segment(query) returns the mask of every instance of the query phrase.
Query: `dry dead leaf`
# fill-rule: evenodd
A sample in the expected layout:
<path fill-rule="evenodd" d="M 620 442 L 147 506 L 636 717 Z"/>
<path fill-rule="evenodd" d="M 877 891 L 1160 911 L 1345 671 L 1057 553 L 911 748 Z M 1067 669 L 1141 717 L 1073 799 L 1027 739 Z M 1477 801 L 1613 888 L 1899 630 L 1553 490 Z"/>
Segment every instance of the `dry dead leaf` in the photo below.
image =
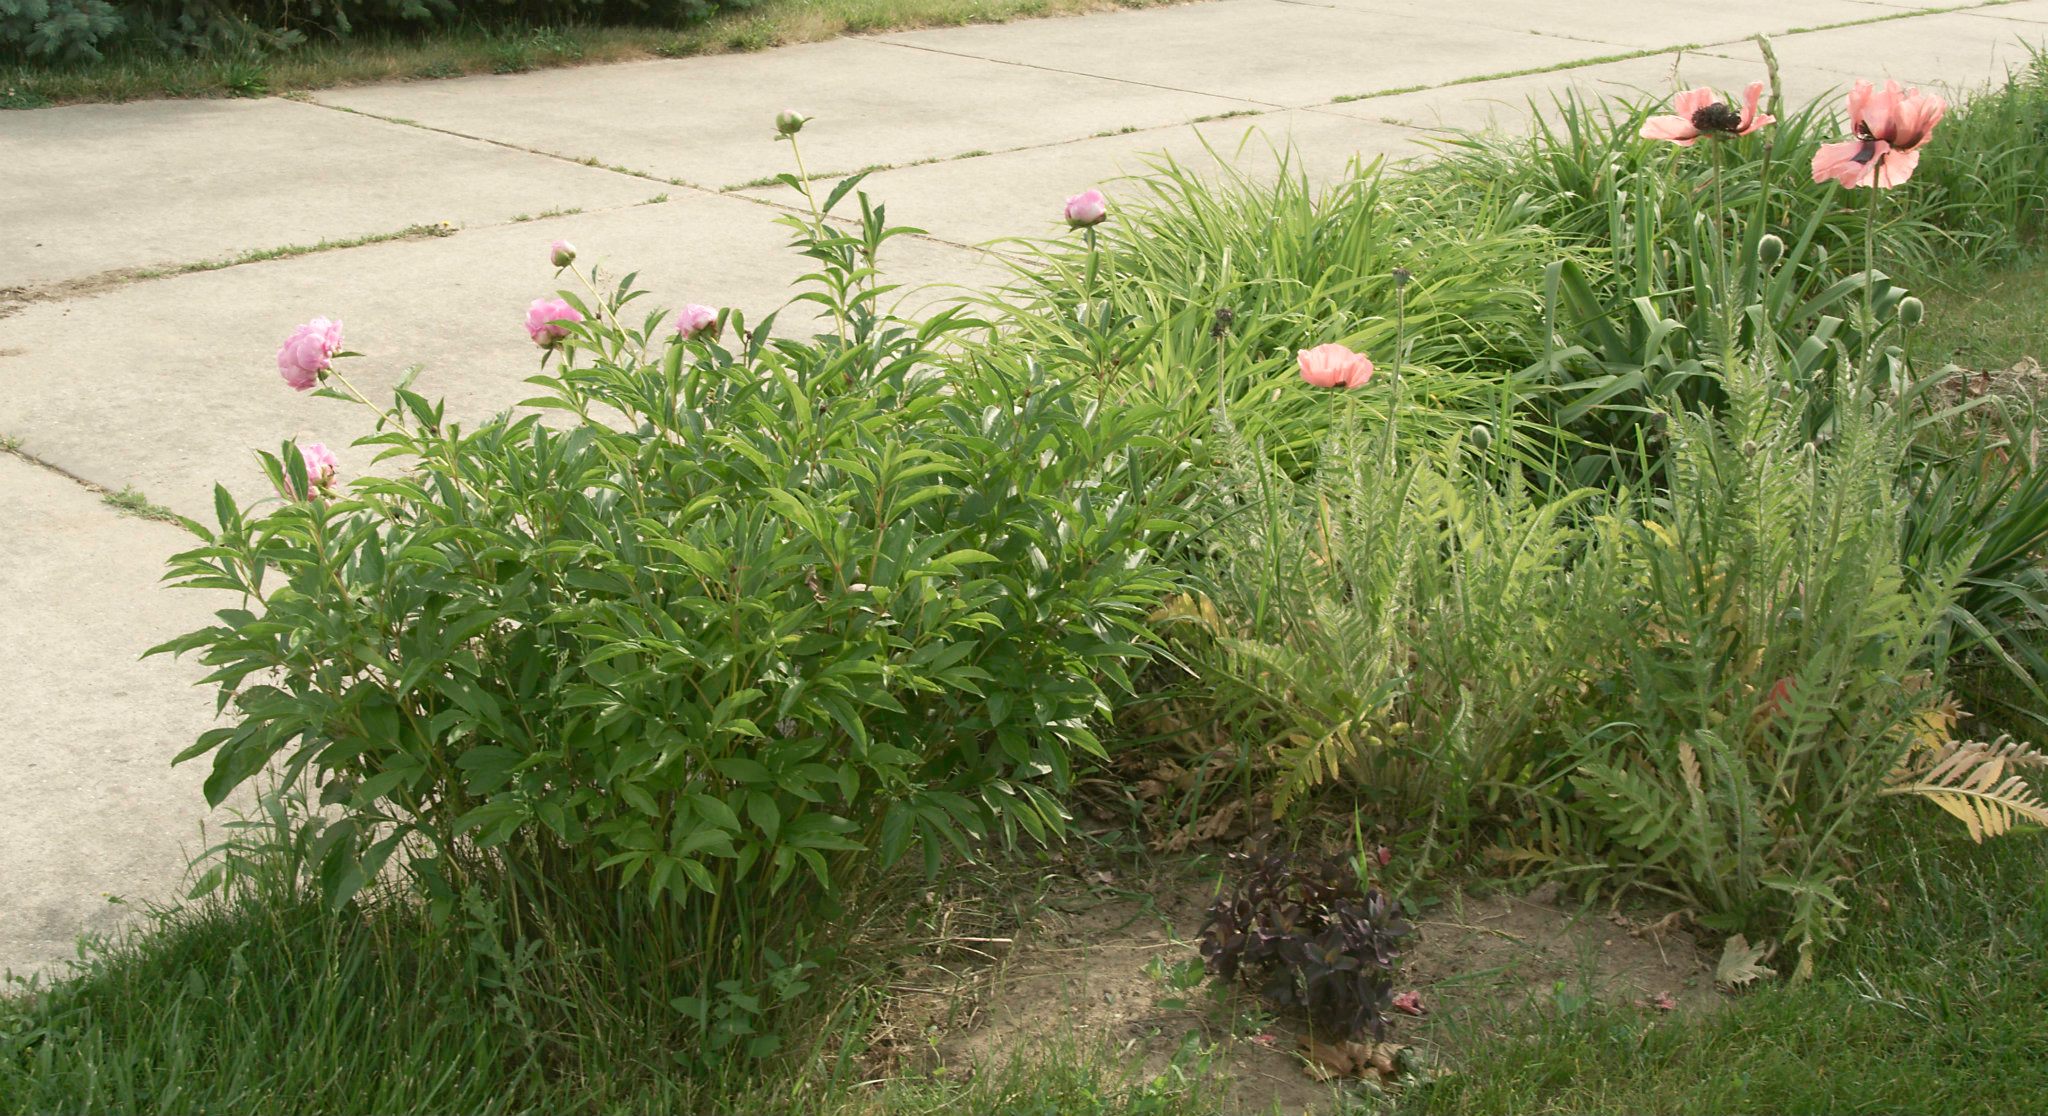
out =
<path fill-rule="evenodd" d="M 1716 968 L 1715 977 L 1716 983 L 1728 988 L 1736 988 L 1764 977 L 1774 976 L 1776 971 L 1763 965 L 1770 952 L 1766 947 L 1749 945 L 1744 935 L 1736 934 L 1728 939 Z"/>
<path fill-rule="evenodd" d="M 1691 913 L 1686 910 L 1671 911 L 1654 922 L 1633 927 L 1630 932 L 1635 937 L 1648 937 L 1654 940 L 1659 940 L 1666 935 L 1676 931 Z"/>
<path fill-rule="evenodd" d="M 1364 1078 L 1372 1074 L 1386 1081 L 1397 1077 L 1400 1052 L 1407 1048 L 1404 1044 L 1349 1041 L 1327 1045 L 1310 1036 L 1302 1040 L 1307 1059 L 1306 1069 L 1310 1076 L 1322 1082 L 1344 1078 Z"/>

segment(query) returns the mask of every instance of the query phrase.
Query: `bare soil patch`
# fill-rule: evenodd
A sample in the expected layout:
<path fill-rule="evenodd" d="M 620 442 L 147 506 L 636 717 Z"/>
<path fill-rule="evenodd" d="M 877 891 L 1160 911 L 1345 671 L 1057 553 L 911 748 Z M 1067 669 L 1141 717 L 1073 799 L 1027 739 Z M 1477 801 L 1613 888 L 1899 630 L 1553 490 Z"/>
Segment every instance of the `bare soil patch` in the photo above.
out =
<path fill-rule="evenodd" d="M 1332 1113 L 1342 1104 L 1337 1090 L 1357 1083 L 1322 1081 L 1304 1050 L 1306 1035 L 1244 994 L 1220 998 L 1173 975 L 1198 957 L 1196 943 L 1214 887 L 1214 875 L 1168 871 L 1144 880 L 1121 880 L 1101 871 L 1059 881 L 1010 934 L 966 939 L 968 951 L 905 970 L 880 1035 L 878 1073 L 927 1072 L 942 1066 L 951 1074 L 969 1074 L 1000 1066 L 1013 1058 L 1042 1058 L 1059 1042 L 1084 1050 L 1107 1050 L 1145 1073 L 1161 1072 L 1189 1043 L 1215 1047 L 1210 1067 L 1229 1078 L 1227 1112 Z M 1454 895 L 1422 912 L 1401 968 L 1400 988 L 1421 993 L 1424 1016 L 1401 1018 L 1389 1040 L 1415 1046 L 1423 1065 L 1453 1068 L 1463 1038 L 1497 1026 L 1517 1007 L 1572 1003 L 1582 997 L 1657 1013 L 1712 1010 L 1724 1000 L 1713 984 L 1713 961 L 1676 914 L 1582 909 L 1549 884 L 1525 895 Z"/>

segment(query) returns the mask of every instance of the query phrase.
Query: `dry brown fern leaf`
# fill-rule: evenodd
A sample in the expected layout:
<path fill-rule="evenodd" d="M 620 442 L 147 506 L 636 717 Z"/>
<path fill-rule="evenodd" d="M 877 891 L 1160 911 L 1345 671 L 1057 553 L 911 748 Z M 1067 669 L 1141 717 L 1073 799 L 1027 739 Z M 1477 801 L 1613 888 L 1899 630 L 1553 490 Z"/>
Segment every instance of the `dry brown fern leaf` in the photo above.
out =
<path fill-rule="evenodd" d="M 2000 736 L 1996 741 L 1952 741 L 1932 750 L 1916 751 L 1892 776 L 1883 794 L 1921 796 L 1962 821 L 1974 841 L 2004 834 L 2023 821 L 2048 827 L 2048 806 L 2023 776 L 2013 772 L 2019 768 L 2048 768 L 2048 756 L 2027 743 Z"/>

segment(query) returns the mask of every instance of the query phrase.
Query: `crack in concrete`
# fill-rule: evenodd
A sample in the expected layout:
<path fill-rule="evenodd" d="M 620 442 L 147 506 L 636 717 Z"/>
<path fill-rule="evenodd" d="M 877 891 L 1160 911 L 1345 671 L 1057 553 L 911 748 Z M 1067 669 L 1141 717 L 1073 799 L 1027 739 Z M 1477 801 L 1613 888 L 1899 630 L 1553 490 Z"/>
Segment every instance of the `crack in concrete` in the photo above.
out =
<path fill-rule="evenodd" d="M 1270 109 L 1282 110 L 1297 106 L 1244 97 L 1107 75 L 1091 72 L 995 58 L 969 53 L 922 45 L 883 40 L 873 40 L 880 45 L 1036 71 L 1082 77 L 1144 88 L 1263 106 Z"/>
<path fill-rule="evenodd" d="M 35 455 L 22 448 L 18 441 L 10 438 L 0 441 L 0 452 L 18 459 L 29 465 L 61 478 L 101 498 L 100 507 L 116 517 L 144 521 L 183 531 L 182 525 L 154 516 L 129 514 L 107 502 L 111 498 L 118 496 L 117 490 L 89 479 Z"/>

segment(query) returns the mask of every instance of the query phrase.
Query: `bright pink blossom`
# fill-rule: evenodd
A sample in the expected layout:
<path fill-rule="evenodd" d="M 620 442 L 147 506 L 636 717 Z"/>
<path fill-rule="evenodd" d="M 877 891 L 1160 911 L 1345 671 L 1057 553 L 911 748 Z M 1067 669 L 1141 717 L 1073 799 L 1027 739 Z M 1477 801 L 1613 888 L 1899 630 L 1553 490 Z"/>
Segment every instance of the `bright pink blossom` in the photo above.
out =
<path fill-rule="evenodd" d="M 1703 135 L 1747 135 L 1775 122 L 1774 116 L 1757 111 L 1765 83 L 1753 82 L 1745 89 L 1743 107 L 1739 113 L 1712 88 L 1701 87 L 1679 93 L 1673 99 L 1674 114 L 1655 116 L 1648 119 L 1639 131 L 1644 138 L 1664 140 L 1683 146 L 1691 146 Z"/>
<path fill-rule="evenodd" d="M 342 350 L 342 322 L 321 317 L 317 317 L 297 327 L 277 352 L 277 366 L 284 381 L 295 390 L 304 391 L 313 387 L 323 373 L 331 367 L 333 357 Z"/>
<path fill-rule="evenodd" d="M 1373 376 L 1375 369 L 1372 361 L 1340 344 L 1330 343 L 1297 353 L 1302 378 L 1312 386 L 1324 388 L 1334 387 L 1357 388 L 1365 386 Z"/>
<path fill-rule="evenodd" d="M 1945 100 L 1917 89 L 1902 89 L 1895 80 L 1887 80 L 1882 90 L 1860 79 L 1848 94 L 1848 108 L 1854 139 L 1819 147 L 1812 162 L 1813 182 L 1833 180 L 1848 188 L 1873 186 L 1888 189 L 1908 181 L 1918 163 L 1919 151 L 1946 112 Z"/>
<path fill-rule="evenodd" d="M 531 303 L 525 319 L 525 328 L 536 345 L 550 349 L 568 334 L 562 323 L 577 323 L 583 321 L 583 316 L 565 300 L 557 297 L 536 299 Z"/>
<path fill-rule="evenodd" d="M 1071 227 L 1080 228 L 1093 227 L 1107 218 L 1107 207 L 1106 198 L 1099 189 L 1090 189 L 1067 199 L 1064 210 L 1065 219 Z"/>
<path fill-rule="evenodd" d="M 699 304 L 686 304 L 677 315 L 674 324 L 674 332 L 681 340 L 688 340 L 708 331 L 711 338 L 715 340 L 719 332 L 718 312 L 713 308 Z"/>
<path fill-rule="evenodd" d="M 338 475 L 339 460 L 323 443 L 309 443 L 300 447 L 310 488 L 321 491 L 332 491 Z"/>

